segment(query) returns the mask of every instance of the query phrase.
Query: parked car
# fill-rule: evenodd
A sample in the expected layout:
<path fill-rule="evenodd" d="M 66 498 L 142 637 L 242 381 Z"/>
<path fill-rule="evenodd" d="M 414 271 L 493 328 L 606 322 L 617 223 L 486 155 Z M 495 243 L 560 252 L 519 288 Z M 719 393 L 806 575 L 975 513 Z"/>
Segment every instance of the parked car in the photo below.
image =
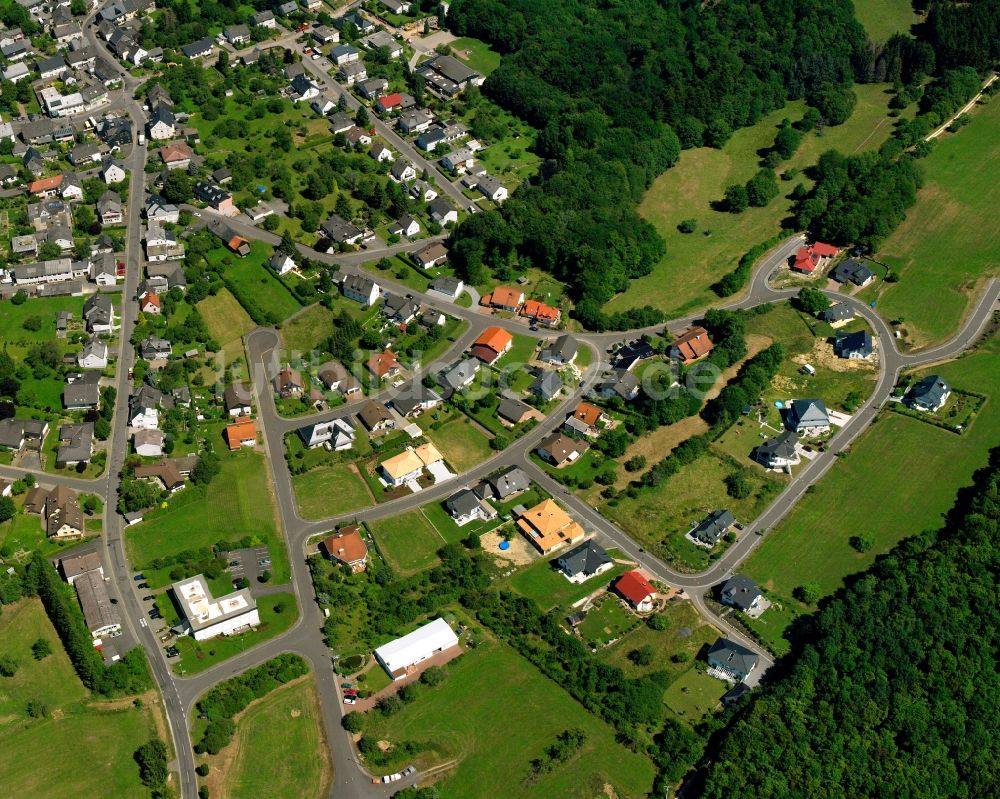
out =
<path fill-rule="evenodd" d="M 258 566 L 262 567 L 271 566 L 271 558 L 263 558 L 258 561 Z"/>
<path fill-rule="evenodd" d="M 350 705 L 354 705 L 357 701 L 355 697 L 345 696 L 343 700 L 344 704 Z"/>
<path fill-rule="evenodd" d="M 155 596 L 153 595 L 147 595 L 142 598 L 143 601 L 155 601 Z"/>
<path fill-rule="evenodd" d="M 138 582 L 146 579 L 143 573 L 138 573 L 134 575 L 133 579 Z"/>
<path fill-rule="evenodd" d="M 149 589 L 149 587 L 148 583 L 144 582 L 140 582 L 137 587 L 140 589 Z"/>
<path fill-rule="evenodd" d="M 401 773 L 405 776 L 409 776 L 416 772 L 416 767 L 411 764 L 404 769 Z"/>

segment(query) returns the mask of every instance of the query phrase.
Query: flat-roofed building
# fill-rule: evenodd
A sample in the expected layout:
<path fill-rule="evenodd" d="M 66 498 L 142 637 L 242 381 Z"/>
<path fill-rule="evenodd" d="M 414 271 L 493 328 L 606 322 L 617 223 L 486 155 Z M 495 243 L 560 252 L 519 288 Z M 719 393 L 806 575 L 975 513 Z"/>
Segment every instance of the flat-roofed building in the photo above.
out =
<path fill-rule="evenodd" d="M 401 679 L 416 671 L 419 664 L 438 654 L 449 650 L 459 645 L 458 639 L 448 623 L 440 617 L 407 634 L 376 649 L 375 656 L 378 661 L 393 679 Z"/>
<path fill-rule="evenodd" d="M 260 619 L 255 600 L 248 589 L 239 590 L 218 598 L 213 598 L 203 574 L 174 583 L 171 588 L 189 634 L 197 640 L 205 640 L 219 636 L 238 633 L 259 625 Z"/>

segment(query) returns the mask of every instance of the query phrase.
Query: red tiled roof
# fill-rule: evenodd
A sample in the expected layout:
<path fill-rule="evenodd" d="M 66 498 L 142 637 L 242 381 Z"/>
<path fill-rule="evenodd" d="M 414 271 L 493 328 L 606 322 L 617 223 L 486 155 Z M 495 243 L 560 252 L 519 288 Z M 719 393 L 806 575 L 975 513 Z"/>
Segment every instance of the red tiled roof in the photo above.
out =
<path fill-rule="evenodd" d="M 708 354 L 712 350 L 713 346 L 706 329 L 700 326 L 696 326 L 691 328 L 673 342 L 679 353 L 681 360 L 685 362 L 696 360 Z"/>
<path fill-rule="evenodd" d="M 560 317 L 560 310 L 536 300 L 528 300 L 524 304 L 520 312 L 522 316 L 536 318 L 545 321 L 557 321 Z"/>
<path fill-rule="evenodd" d="M 384 352 L 372 355 L 368 362 L 368 368 L 381 379 L 387 374 L 394 368 L 398 368 L 399 364 L 395 353 L 390 350 L 385 350 Z"/>
<path fill-rule="evenodd" d="M 637 569 L 625 573 L 616 581 L 614 590 L 634 605 L 638 605 L 648 597 L 656 593 L 655 589 L 646 578 Z"/>
<path fill-rule="evenodd" d="M 838 247 L 822 242 L 815 242 L 810 249 L 819 257 L 831 257 L 835 256 L 840 252 Z"/>
<path fill-rule="evenodd" d="M 573 417 L 584 423 L 591 427 L 596 426 L 603 415 L 603 411 L 596 406 L 586 402 L 581 402 L 577 407 L 573 413 Z"/>
<path fill-rule="evenodd" d="M 498 286 L 490 293 L 483 297 L 483 303 L 503 307 L 518 307 L 521 303 L 523 296 L 523 292 L 519 289 L 502 286 Z"/>
<path fill-rule="evenodd" d="M 330 557 L 348 563 L 354 563 L 365 559 L 368 552 L 367 547 L 356 526 L 342 528 L 338 533 L 329 537 L 323 541 L 324 548 Z"/>
<path fill-rule="evenodd" d="M 190 148 L 184 142 L 177 142 L 166 145 L 159 150 L 159 155 L 164 163 L 169 163 L 179 161 L 190 160 L 193 154 Z"/>
<path fill-rule="evenodd" d="M 157 308 L 161 308 L 162 304 L 160 298 L 155 293 L 150 291 L 145 293 L 140 299 L 140 307 L 144 307 L 149 303 Z"/>
<path fill-rule="evenodd" d="M 389 94 L 381 98 L 378 103 L 382 108 L 387 109 L 392 108 L 402 103 L 402 96 L 399 92 Z"/>
<path fill-rule="evenodd" d="M 506 351 L 512 345 L 512 335 L 505 330 L 499 327 L 489 327 L 475 340 L 472 350 L 473 354 L 488 362 L 492 362 L 495 358 Z M 485 350 L 494 354 L 494 358 L 482 358 L 478 353 Z"/>
<path fill-rule="evenodd" d="M 63 179 L 63 175 L 59 175 L 37 180 L 29 184 L 28 188 L 29 192 L 33 194 L 51 190 L 60 186 Z"/>
<path fill-rule="evenodd" d="M 254 420 L 247 417 L 242 417 L 239 421 L 229 424 L 226 429 L 226 435 L 229 446 L 231 450 L 238 450 L 242 446 L 242 442 L 256 437 L 256 428 Z"/>

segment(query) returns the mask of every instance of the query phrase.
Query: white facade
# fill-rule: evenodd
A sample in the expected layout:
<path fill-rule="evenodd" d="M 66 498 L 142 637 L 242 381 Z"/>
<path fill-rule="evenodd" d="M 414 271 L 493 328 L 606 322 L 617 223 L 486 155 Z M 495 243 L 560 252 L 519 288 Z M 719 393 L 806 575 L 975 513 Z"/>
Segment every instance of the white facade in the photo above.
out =
<path fill-rule="evenodd" d="M 202 574 L 173 584 L 172 590 L 190 634 L 199 641 L 240 632 L 259 625 L 261 620 L 255 602 L 248 589 L 233 592 L 217 599 L 213 598 Z"/>
<path fill-rule="evenodd" d="M 415 670 L 416 666 L 436 654 L 458 646 L 458 639 L 448 623 L 439 617 L 410 633 L 384 645 L 375 650 L 376 659 L 394 679 L 400 679 Z"/>

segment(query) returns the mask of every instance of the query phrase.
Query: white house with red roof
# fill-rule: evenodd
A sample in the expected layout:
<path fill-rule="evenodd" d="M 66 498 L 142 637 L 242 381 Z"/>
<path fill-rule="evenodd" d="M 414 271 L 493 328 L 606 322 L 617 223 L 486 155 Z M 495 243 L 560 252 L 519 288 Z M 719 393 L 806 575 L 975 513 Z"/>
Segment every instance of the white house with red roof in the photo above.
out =
<path fill-rule="evenodd" d="M 839 247 L 821 242 L 816 242 L 811 245 L 799 248 L 793 257 L 792 269 L 805 274 L 810 274 L 827 265 L 832 258 L 839 254 Z"/>

